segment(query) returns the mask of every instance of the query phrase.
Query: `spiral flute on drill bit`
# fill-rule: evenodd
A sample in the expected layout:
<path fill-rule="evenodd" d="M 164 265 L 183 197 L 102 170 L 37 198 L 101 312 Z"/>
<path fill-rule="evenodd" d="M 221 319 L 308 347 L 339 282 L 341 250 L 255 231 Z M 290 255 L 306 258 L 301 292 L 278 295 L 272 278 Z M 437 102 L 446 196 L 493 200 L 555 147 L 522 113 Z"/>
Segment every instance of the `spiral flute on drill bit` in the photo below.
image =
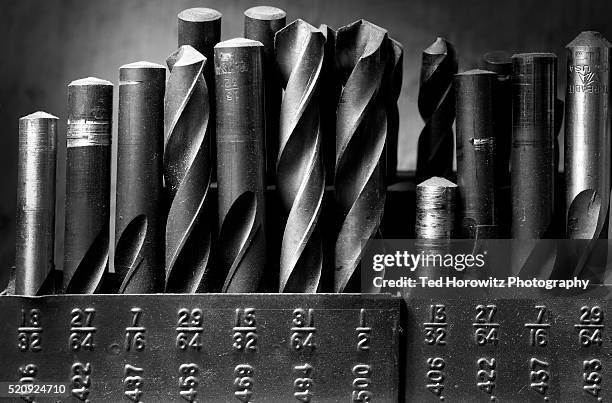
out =
<path fill-rule="evenodd" d="M 336 54 L 339 77 L 343 86 L 337 111 L 336 140 L 336 167 L 335 184 L 336 200 L 343 219 L 335 245 L 335 267 L 334 290 L 342 293 L 353 278 L 360 262 L 365 247 L 364 242 L 375 236 L 379 229 L 383 214 L 386 196 L 385 173 L 386 169 L 384 157 L 387 127 L 386 110 L 382 92 L 383 78 L 387 58 L 386 49 L 387 31 L 363 19 L 340 29 L 337 36 Z"/>
<path fill-rule="evenodd" d="M 276 57 L 282 84 L 285 89 L 281 105 L 280 122 L 280 145 L 277 166 L 277 188 L 283 205 L 289 212 L 283 235 L 280 262 L 280 292 L 316 292 L 320 282 L 323 259 L 321 236 L 318 223 L 325 189 L 325 169 L 323 164 L 318 91 L 324 54 L 325 37 L 321 31 L 301 20 L 297 20 L 278 32 L 275 41 Z"/>
<path fill-rule="evenodd" d="M 263 45 L 259 42 L 242 38 L 237 38 L 219 43 L 215 47 L 215 62 L 217 109 L 217 155 L 219 227 L 218 258 L 219 269 L 225 276 L 222 292 L 254 292 L 258 290 L 266 263 L 265 212 L 264 192 L 265 188 L 264 117 L 264 92 L 262 68 Z"/>
<path fill-rule="evenodd" d="M 182 292 L 211 291 L 210 276 L 211 235 L 210 192 L 212 169 L 211 162 L 209 110 L 208 93 L 203 74 L 207 59 L 190 45 L 185 45 L 168 57 L 167 62 L 170 72 L 166 88 L 164 107 L 165 127 L 164 174 L 167 198 L 170 204 L 166 226 L 166 260 L 167 292 Z"/>

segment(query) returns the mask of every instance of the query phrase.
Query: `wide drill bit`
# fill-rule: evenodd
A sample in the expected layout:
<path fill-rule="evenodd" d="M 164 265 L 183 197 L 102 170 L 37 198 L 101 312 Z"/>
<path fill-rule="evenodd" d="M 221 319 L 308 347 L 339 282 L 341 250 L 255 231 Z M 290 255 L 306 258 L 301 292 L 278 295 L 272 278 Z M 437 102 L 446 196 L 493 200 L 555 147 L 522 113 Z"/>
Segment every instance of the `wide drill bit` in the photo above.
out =
<path fill-rule="evenodd" d="M 599 222 L 601 226 L 609 204 L 611 157 L 610 83 L 611 45 L 599 32 L 588 31 L 580 33 L 567 47 L 567 89 L 565 99 L 566 110 L 565 137 L 566 213 L 573 201 L 583 190 L 592 189 L 596 191 L 601 200 L 603 208 Z"/>
<path fill-rule="evenodd" d="M 455 215 L 457 200 L 457 185 L 444 178 L 437 177 L 433 177 L 417 185 L 416 190 L 416 216 L 415 235 L 416 239 L 429 240 L 445 240 L 454 238 L 456 228 Z"/>
<path fill-rule="evenodd" d="M 162 172 L 163 162 L 164 124 L 163 120 L 164 112 L 165 68 L 157 64 L 146 62 L 137 62 L 121 66 L 120 71 L 118 134 L 117 188 L 114 267 L 118 282 L 117 287 L 111 291 L 122 293 L 148 293 L 163 291 L 164 275 L 164 211 L 162 198 L 163 182 Z"/>
<path fill-rule="evenodd" d="M 276 67 L 274 44 L 275 34 L 286 25 L 286 12 L 279 8 L 267 6 L 258 6 L 247 9 L 244 13 L 244 38 L 261 42 L 263 46 L 263 74 L 264 78 L 265 138 L 266 173 L 268 183 L 274 183 L 276 172 L 276 164 L 279 148 L 279 119 L 281 100 L 281 85 Z"/>
<path fill-rule="evenodd" d="M 336 167 L 335 184 L 336 200 L 343 218 L 335 248 L 335 269 L 334 288 L 336 292 L 342 292 L 354 277 L 365 248 L 364 242 L 372 238 L 378 232 L 383 214 L 386 195 L 385 176 L 386 169 L 384 157 L 387 127 L 386 111 L 382 88 L 387 58 L 386 49 L 387 31 L 365 20 L 361 20 L 343 27 L 338 31 L 336 51 L 339 78 L 343 86 L 337 111 L 336 142 Z"/>
<path fill-rule="evenodd" d="M 397 164 L 399 124 L 400 122 L 398 102 L 402 87 L 403 75 L 403 46 L 396 40 L 389 38 L 388 42 L 390 49 L 388 53 L 389 57 L 385 81 L 386 90 L 385 91 L 385 97 L 387 112 L 387 138 L 386 161 L 386 176 L 388 181 L 395 181 L 397 174 Z"/>
<path fill-rule="evenodd" d="M 453 90 L 453 76 L 457 73 L 458 65 L 454 48 L 449 42 L 442 38 L 437 38 L 435 42 L 423 51 L 418 100 L 418 107 L 425 124 L 418 141 L 416 178 L 418 182 L 433 176 L 440 176 L 448 178 L 452 175 L 453 155 L 453 134 L 452 127 L 455 116 L 455 96 Z"/>
<path fill-rule="evenodd" d="M 497 238 L 497 217 L 495 172 L 495 135 L 493 115 L 493 94 L 497 77 L 495 73 L 482 70 L 472 70 L 456 75 L 454 85 L 456 96 L 456 129 L 457 183 L 460 197 L 461 235 L 466 238 Z"/>
<path fill-rule="evenodd" d="M 63 290 L 67 293 L 94 293 L 99 287 L 107 267 L 109 248 L 110 194 L 111 147 L 113 84 L 107 81 L 96 78 L 85 78 L 71 83 L 68 87 L 67 155 L 66 170 L 66 199 L 63 280 Z"/>
<path fill-rule="evenodd" d="M 550 53 L 527 53 L 513 55 L 512 97 L 513 101 L 513 129 L 511 158 L 512 226 L 512 239 L 539 239 L 543 237 L 551 225 L 554 207 L 554 177 L 555 171 L 553 151 L 553 144 L 555 127 L 556 81 L 557 57 Z"/>
<path fill-rule="evenodd" d="M 322 241 L 318 224 L 325 188 L 325 170 L 322 157 L 322 138 L 320 128 L 319 97 L 318 92 L 324 55 L 325 37 L 322 32 L 310 24 L 298 19 L 277 33 L 275 43 L 278 67 L 282 84 L 285 90 L 281 105 L 280 122 L 280 146 L 277 167 L 277 187 L 282 204 L 289 213 L 283 235 L 280 259 L 280 292 L 316 292 L 320 282 L 323 260 Z"/>
<path fill-rule="evenodd" d="M 258 290 L 266 261 L 266 243 L 264 227 L 265 215 L 264 193 L 265 189 L 264 120 L 264 89 L 262 69 L 263 46 L 260 42 L 242 38 L 237 38 L 219 43 L 215 47 L 215 61 L 217 108 L 217 141 L 219 233 L 219 265 L 226 277 L 222 288 L 223 292 L 254 292 Z"/>
<path fill-rule="evenodd" d="M 19 119 L 19 135 L 16 226 L 17 226 L 15 267 L 16 265 L 15 294 L 20 295 L 37 295 L 47 277 L 54 269 L 55 211 L 56 182 L 57 130 L 58 118 L 44 112 L 37 112 Z"/>

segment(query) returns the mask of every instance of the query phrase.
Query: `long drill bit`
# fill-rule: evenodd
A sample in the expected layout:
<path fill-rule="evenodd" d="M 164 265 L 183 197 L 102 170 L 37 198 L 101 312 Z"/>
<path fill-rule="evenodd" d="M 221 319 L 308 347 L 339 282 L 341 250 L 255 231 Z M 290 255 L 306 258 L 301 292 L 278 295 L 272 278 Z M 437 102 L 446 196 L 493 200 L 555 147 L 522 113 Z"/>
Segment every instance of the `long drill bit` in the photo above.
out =
<path fill-rule="evenodd" d="M 513 103 L 513 127 L 511 161 L 512 213 L 512 239 L 539 239 L 543 237 L 551 225 L 554 207 L 554 166 L 553 147 L 555 114 L 557 57 L 550 53 L 525 53 L 512 56 L 513 64 L 512 93 Z"/>
<path fill-rule="evenodd" d="M 322 32 L 310 24 L 298 19 L 277 33 L 275 43 L 278 67 L 282 84 L 285 90 L 281 105 L 280 122 L 280 147 L 277 166 L 277 186 L 282 203 L 289 214 L 284 231 L 280 259 L 280 292 L 316 292 L 319 286 L 323 262 L 322 240 L 318 224 L 325 188 L 325 169 L 323 164 L 318 91 L 324 55 L 325 37 Z"/>
<path fill-rule="evenodd" d="M 19 119 L 19 153 L 17 189 L 17 209 L 16 222 L 17 226 L 16 247 L 16 268 L 15 291 L 16 295 L 37 295 L 47 277 L 54 269 L 55 212 L 57 137 L 57 117 L 44 112 L 37 112 Z"/>
<path fill-rule="evenodd" d="M 191 46 L 185 45 L 168 57 L 167 62 L 170 72 L 165 95 L 165 132 L 164 175 L 167 195 L 170 205 L 166 227 L 166 260 L 167 292 L 191 293 L 214 290 L 207 277 L 210 273 L 211 234 L 212 218 L 210 212 L 211 159 L 208 92 L 203 73 L 207 59 Z"/>
<path fill-rule="evenodd" d="M 435 42 L 423 51 L 418 100 L 418 107 L 425 124 L 418 141 L 416 178 L 418 182 L 433 176 L 440 176 L 448 178 L 452 175 L 453 151 L 453 134 L 452 127 L 455 116 L 455 96 L 453 90 L 453 76 L 457 73 L 458 65 L 454 48 L 449 42 L 442 38 L 437 38 Z"/>
<path fill-rule="evenodd" d="M 122 293 L 148 293 L 163 291 L 164 275 L 164 253 L 162 183 L 164 128 L 163 117 L 165 81 L 165 69 L 162 65 L 146 62 L 138 62 L 121 66 L 120 71 L 118 134 L 117 187 L 114 267 L 118 280 L 118 287 L 111 291 Z"/>
<path fill-rule="evenodd" d="M 276 67 L 274 44 L 275 34 L 286 25 L 286 12 L 279 8 L 267 6 L 258 6 L 247 9 L 244 13 L 244 38 L 261 42 L 263 46 L 263 74 L 264 78 L 265 138 L 266 174 L 268 183 L 274 182 L 279 146 L 279 119 L 281 100 L 281 85 Z"/>
<path fill-rule="evenodd" d="M 598 32 L 588 31 L 580 33 L 567 47 L 567 89 L 565 99 L 566 111 L 565 134 L 566 213 L 579 193 L 588 189 L 593 189 L 601 199 L 603 209 L 599 222 L 601 226 L 609 204 L 611 153 L 611 123 L 609 87 L 610 88 L 611 43 Z"/>
<path fill-rule="evenodd" d="M 349 283 L 354 278 L 365 247 L 363 242 L 372 238 L 378 231 L 383 215 L 386 196 L 384 155 L 387 129 L 386 110 L 382 92 L 383 76 L 385 71 L 387 31 L 363 19 L 344 27 L 338 30 L 336 52 L 339 77 L 343 87 L 337 111 L 336 142 L 336 167 L 335 184 L 336 200 L 343 218 L 335 248 L 335 269 L 334 288 L 335 292 L 343 292 Z"/>
<path fill-rule="evenodd" d="M 416 190 L 416 220 L 415 233 L 416 239 L 427 240 L 445 240 L 454 238 L 456 228 L 455 215 L 457 200 L 457 185 L 444 178 L 437 177 L 433 177 L 417 185 Z"/>
<path fill-rule="evenodd" d="M 461 235 L 466 238 L 495 238 L 497 234 L 497 217 L 495 173 L 495 134 L 493 120 L 493 101 L 492 96 L 497 78 L 495 73 L 482 70 L 472 70 L 456 75 L 454 84 L 456 96 L 456 127 L 457 183 L 459 191 L 461 216 Z"/>
<path fill-rule="evenodd" d="M 110 198 L 111 144 L 113 83 L 96 78 L 85 78 L 71 83 L 68 87 L 67 156 L 66 169 L 66 198 L 63 277 L 63 290 L 67 293 L 94 293 L 99 287 L 107 267 L 109 247 Z"/>
<path fill-rule="evenodd" d="M 387 139 L 386 162 L 386 177 L 389 182 L 395 181 L 397 176 L 398 150 L 398 140 L 400 119 L 399 115 L 398 100 L 401 92 L 403 77 L 403 46 L 396 40 L 389 38 L 389 60 L 387 64 L 387 72 L 385 97 L 387 112 Z"/>
<path fill-rule="evenodd" d="M 215 47 L 215 62 L 217 109 L 217 141 L 219 233 L 219 265 L 226 277 L 222 288 L 223 292 L 254 292 L 258 290 L 266 261 L 266 242 L 264 229 L 265 213 L 264 195 L 265 187 L 264 120 L 264 92 L 262 68 L 263 46 L 260 42 L 242 38 L 237 38 L 219 43 Z"/>

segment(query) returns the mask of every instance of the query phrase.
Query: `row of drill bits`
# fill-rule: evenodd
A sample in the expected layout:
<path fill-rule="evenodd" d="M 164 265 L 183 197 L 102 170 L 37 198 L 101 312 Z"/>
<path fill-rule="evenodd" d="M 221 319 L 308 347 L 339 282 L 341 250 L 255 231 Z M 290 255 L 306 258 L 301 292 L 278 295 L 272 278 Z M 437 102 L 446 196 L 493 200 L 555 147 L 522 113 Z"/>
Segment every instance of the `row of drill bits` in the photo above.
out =
<path fill-rule="evenodd" d="M 327 26 L 315 27 L 300 19 L 286 26 L 286 12 L 274 7 L 254 7 L 245 12 L 245 37 L 220 41 L 221 13 L 210 9 L 187 9 L 178 15 L 178 48 L 166 60 L 167 67 L 146 61 L 127 64 L 119 68 L 119 98 L 117 146 L 115 241 L 111 246 L 110 227 L 111 140 L 113 84 L 96 78 L 79 79 L 68 86 L 67 180 L 64 271 L 60 277 L 53 268 L 55 189 L 55 161 L 57 153 L 57 118 L 41 112 L 20 119 L 18 228 L 15 293 L 29 295 L 45 293 L 255 292 L 259 289 L 269 257 L 265 224 L 266 188 L 274 183 L 286 218 L 280 251 L 279 291 L 284 292 L 320 292 L 325 255 L 319 220 L 327 184 L 335 184 L 335 202 L 342 218 L 333 250 L 333 291 L 342 292 L 357 275 L 365 240 L 378 236 L 384 208 L 387 182 L 395 176 L 399 115 L 397 104 L 402 82 L 402 47 L 384 29 L 362 19 L 335 31 Z M 216 201 L 213 196 L 214 181 L 218 190 Z M 108 270 L 111 257 L 114 270 Z"/>
<path fill-rule="evenodd" d="M 419 107 L 425 121 L 425 127 L 419 139 L 417 177 L 426 180 L 417 186 L 417 211 L 416 236 L 421 239 L 488 238 L 537 239 L 550 237 L 599 238 L 606 222 L 610 196 L 611 149 L 609 96 L 611 44 L 598 32 L 585 31 L 567 45 L 567 90 L 565 96 L 565 184 L 556 180 L 559 157 L 558 137 L 563 115 L 563 103 L 557 99 L 557 56 L 551 53 L 523 53 L 510 56 L 502 52 L 489 53 L 483 57 L 483 69 L 456 74 L 457 65 L 452 46 L 441 38 L 424 52 Z M 452 182 L 452 123 L 456 112 L 456 135 L 457 187 Z M 563 201 L 554 200 L 559 188 L 566 193 Z M 559 222 L 566 222 L 566 231 L 559 227 Z"/>

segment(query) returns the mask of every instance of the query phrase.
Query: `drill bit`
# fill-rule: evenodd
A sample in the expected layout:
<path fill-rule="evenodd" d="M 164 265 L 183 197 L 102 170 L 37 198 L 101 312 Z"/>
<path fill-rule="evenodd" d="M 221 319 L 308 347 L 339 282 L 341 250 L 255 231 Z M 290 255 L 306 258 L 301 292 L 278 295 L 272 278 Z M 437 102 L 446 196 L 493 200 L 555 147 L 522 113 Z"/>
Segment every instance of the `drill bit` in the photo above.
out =
<path fill-rule="evenodd" d="M 38 295 L 47 277 L 54 269 L 55 211 L 57 139 L 57 118 L 45 112 L 37 112 L 19 119 L 18 179 L 17 184 L 17 208 L 16 223 L 17 227 L 16 246 L 16 268 L 15 291 L 16 295 Z"/>
<path fill-rule="evenodd" d="M 167 292 L 194 293 L 198 291 L 210 291 L 207 277 L 210 273 L 211 231 L 212 221 L 209 212 L 210 208 L 211 160 L 208 92 L 203 73 L 207 59 L 191 46 L 185 45 L 168 57 L 167 62 L 170 72 L 165 95 L 165 134 L 164 175 L 167 195 L 170 205 L 166 227 L 166 258 Z"/>
<path fill-rule="evenodd" d="M 599 32 L 588 31 L 580 33 L 567 47 L 567 88 L 565 100 L 566 107 L 565 140 L 566 213 L 579 193 L 588 189 L 593 189 L 601 199 L 602 213 L 598 222 L 603 226 L 609 200 L 610 180 L 611 149 L 609 88 L 610 84 L 611 44 Z"/>
<path fill-rule="evenodd" d="M 265 143 L 266 173 L 268 184 L 275 183 L 276 165 L 279 148 L 279 119 L 281 100 L 281 85 L 276 67 L 274 44 L 275 34 L 286 25 L 286 12 L 279 8 L 267 6 L 258 6 L 247 9 L 244 13 L 244 38 L 261 42 L 263 46 L 264 107 L 265 111 L 265 132 L 264 139 Z"/>
<path fill-rule="evenodd" d="M 456 75 L 454 85 L 456 97 L 456 128 L 457 184 L 459 189 L 461 217 L 461 235 L 466 238 L 478 239 L 487 238 L 495 238 L 497 233 L 495 166 L 495 136 L 493 114 L 493 98 L 494 88 L 497 77 L 495 73 L 482 70 L 471 70 Z"/>
<path fill-rule="evenodd" d="M 338 30 L 336 52 L 339 77 L 343 86 L 337 111 L 336 142 L 336 165 L 335 184 L 336 200 L 343 218 L 335 246 L 335 269 L 334 288 L 335 292 L 343 292 L 354 278 L 365 247 L 364 241 L 371 239 L 378 231 L 383 215 L 386 196 L 384 155 L 387 129 L 385 101 L 382 93 L 383 77 L 387 60 L 386 49 L 387 31 L 363 19 L 344 27 Z"/>
<path fill-rule="evenodd" d="M 146 62 L 137 62 L 120 67 L 117 178 L 117 187 L 114 268 L 119 285 L 111 291 L 122 293 L 149 293 L 163 290 L 164 276 L 164 261 L 163 252 L 164 244 L 162 192 L 162 160 L 164 136 L 163 109 L 165 82 L 165 69 L 162 65 Z"/>
<path fill-rule="evenodd" d="M 325 37 L 322 32 L 310 24 L 298 19 L 276 34 L 275 47 L 281 83 L 285 90 L 281 105 L 280 122 L 280 147 L 277 166 L 277 187 L 282 203 L 289 214 L 283 234 L 280 262 L 280 292 L 316 292 L 320 282 L 323 259 L 321 235 L 318 224 L 325 187 L 325 170 L 322 158 L 322 144 L 318 98 L 318 92 L 324 55 Z"/>
<path fill-rule="evenodd" d="M 263 46 L 260 42 L 242 38 L 237 38 L 216 44 L 214 57 L 217 91 L 217 141 L 219 233 L 219 265 L 226 277 L 222 288 L 223 292 L 254 292 L 258 290 L 266 261 L 266 243 L 264 227 L 265 215 L 264 193 L 265 188 L 264 119 L 264 93 L 262 67 Z"/>
<path fill-rule="evenodd" d="M 457 196 L 457 185 L 444 178 L 437 177 L 433 177 L 417 185 L 416 190 L 416 222 L 415 231 L 416 239 L 429 240 L 442 240 L 453 239 L 455 232 L 455 215 Z"/>
<path fill-rule="evenodd" d="M 551 225 L 554 207 L 554 165 L 553 148 L 556 96 L 556 79 L 557 59 L 555 55 L 550 53 L 527 53 L 513 55 L 512 95 L 513 103 L 513 127 L 511 161 L 512 215 L 512 239 L 539 239 L 543 237 Z"/>
<path fill-rule="evenodd" d="M 389 61 L 387 65 L 386 90 L 387 126 L 386 174 L 388 181 L 395 181 L 397 176 L 397 162 L 399 125 L 400 121 L 399 115 L 398 100 L 401 92 L 403 77 L 403 47 L 399 42 L 389 37 Z"/>
<path fill-rule="evenodd" d="M 67 293 L 94 293 L 100 285 L 107 266 L 109 247 L 111 145 L 113 84 L 105 80 L 90 77 L 72 82 L 68 87 L 67 157 L 66 168 L 66 196 L 63 283 L 63 290 Z"/>
<path fill-rule="evenodd" d="M 453 151 L 453 134 L 452 127 L 455 116 L 455 96 L 453 90 L 453 76 L 457 73 L 458 65 L 454 48 L 449 42 L 442 38 L 438 39 L 423 52 L 418 99 L 418 107 L 425 124 L 418 141 L 416 178 L 418 182 L 433 176 L 440 176 L 448 178 L 452 175 Z"/>

